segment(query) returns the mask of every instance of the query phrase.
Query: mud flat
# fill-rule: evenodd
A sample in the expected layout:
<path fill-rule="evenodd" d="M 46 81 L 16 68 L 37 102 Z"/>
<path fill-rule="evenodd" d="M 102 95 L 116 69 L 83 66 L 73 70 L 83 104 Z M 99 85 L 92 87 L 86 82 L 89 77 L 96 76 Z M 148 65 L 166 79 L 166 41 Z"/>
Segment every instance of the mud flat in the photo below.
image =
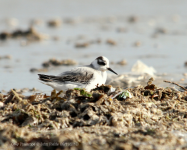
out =
<path fill-rule="evenodd" d="M 20 94 L 14 90 L 11 90 L 7 95 L 0 94 L 0 138 L 1 148 L 6 149 L 76 149 L 149 149 L 186 149 L 187 133 L 187 90 L 179 91 L 169 87 L 165 88 L 158 87 L 152 83 L 152 78 L 148 81 L 146 86 L 138 86 L 126 89 L 114 88 L 110 85 L 98 87 L 90 92 L 87 92 L 83 89 L 79 89 L 69 90 L 64 93 L 60 92 L 52 91 L 50 96 L 41 93 L 28 96 Z"/>

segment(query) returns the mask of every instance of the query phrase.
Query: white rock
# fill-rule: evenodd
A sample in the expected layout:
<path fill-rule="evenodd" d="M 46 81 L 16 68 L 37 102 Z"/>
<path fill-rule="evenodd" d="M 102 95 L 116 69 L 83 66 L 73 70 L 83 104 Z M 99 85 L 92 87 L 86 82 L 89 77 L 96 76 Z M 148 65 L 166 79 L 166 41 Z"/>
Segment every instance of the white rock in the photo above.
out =
<path fill-rule="evenodd" d="M 4 103 L 2 102 L 0 102 L 0 108 L 4 106 Z"/>

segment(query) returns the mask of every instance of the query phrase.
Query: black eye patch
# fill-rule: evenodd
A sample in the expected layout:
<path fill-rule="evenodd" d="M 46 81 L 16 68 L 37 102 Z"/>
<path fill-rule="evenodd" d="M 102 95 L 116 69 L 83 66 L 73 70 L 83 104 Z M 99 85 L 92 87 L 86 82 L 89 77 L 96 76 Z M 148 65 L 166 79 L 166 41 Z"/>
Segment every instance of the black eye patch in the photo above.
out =
<path fill-rule="evenodd" d="M 100 60 L 98 60 L 98 64 L 103 66 L 107 65 L 106 64 L 104 61 Z"/>

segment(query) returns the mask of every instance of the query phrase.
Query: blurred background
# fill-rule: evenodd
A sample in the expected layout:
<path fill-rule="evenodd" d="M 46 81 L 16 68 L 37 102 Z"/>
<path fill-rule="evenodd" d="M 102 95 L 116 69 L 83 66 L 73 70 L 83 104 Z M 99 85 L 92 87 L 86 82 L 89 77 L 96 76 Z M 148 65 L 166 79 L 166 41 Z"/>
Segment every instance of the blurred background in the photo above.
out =
<path fill-rule="evenodd" d="M 0 91 L 4 92 L 14 88 L 18 89 L 23 88 L 35 88 L 45 92 L 51 91 L 51 88 L 39 82 L 37 74 L 42 73 L 56 75 L 77 65 L 85 65 L 89 64 L 97 57 L 101 55 L 105 56 L 110 59 L 112 69 L 120 74 L 125 74 L 131 72 L 134 64 L 139 60 L 148 66 L 152 66 L 156 71 L 156 75 L 162 76 L 166 79 L 176 81 L 186 82 L 187 69 L 186 67 L 187 41 L 187 1 L 183 0 L 141 0 L 137 1 L 133 0 L 45 0 L 34 0 L 30 1 L 20 0 L 0 0 L 0 75 Z"/>

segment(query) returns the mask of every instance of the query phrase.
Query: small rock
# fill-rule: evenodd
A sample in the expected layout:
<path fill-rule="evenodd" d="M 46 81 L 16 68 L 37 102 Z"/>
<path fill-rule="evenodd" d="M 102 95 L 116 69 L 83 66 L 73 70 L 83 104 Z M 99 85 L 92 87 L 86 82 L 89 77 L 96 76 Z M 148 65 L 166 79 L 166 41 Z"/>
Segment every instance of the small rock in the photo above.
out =
<path fill-rule="evenodd" d="M 32 68 L 31 67 L 30 72 L 47 72 L 48 70 L 49 69 L 41 68 L 43 69 Z"/>
<path fill-rule="evenodd" d="M 48 61 L 43 63 L 42 62 L 42 66 L 48 68 L 46 67 L 50 67 L 50 62 Z"/>
<path fill-rule="evenodd" d="M 13 57 L 10 55 L 5 55 L 4 58 L 7 59 L 11 59 Z"/>
<path fill-rule="evenodd" d="M 4 103 L 0 101 L 0 108 L 4 107 Z"/>
<path fill-rule="evenodd" d="M 84 48 L 89 46 L 91 44 L 88 42 L 84 42 L 86 43 L 76 43 L 75 46 L 77 48 Z"/>
<path fill-rule="evenodd" d="M 14 38 L 20 37 L 20 36 L 24 35 L 24 32 L 22 30 L 18 29 L 16 30 L 11 33 L 11 37 Z"/>
<path fill-rule="evenodd" d="M 0 93 L 0 101 L 4 101 L 3 94 Z"/>
<path fill-rule="evenodd" d="M 10 37 L 10 34 L 6 32 L 2 32 L 1 34 L 0 32 L 0 40 L 5 40 Z"/>
<path fill-rule="evenodd" d="M 30 91 L 37 91 L 37 90 L 34 86 L 31 90 L 30 88 Z"/>
<path fill-rule="evenodd" d="M 155 33 L 166 34 L 167 33 L 167 29 L 163 28 L 157 28 L 155 32 Z"/>
<path fill-rule="evenodd" d="M 19 29 L 14 31 L 10 34 L 12 38 L 18 38 L 23 37 L 27 39 L 29 41 L 40 41 L 48 38 L 48 36 L 43 34 L 41 34 L 38 32 L 32 27 L 30 27 L 30 28 L 24 31 L 25 30 L 21 30 Z"/>
<path fill-rule="evenodd" d="M 6 55 L 4 56 L 0 56 L 0 59 L 11 59 L 13 57 L 10 55 Z"/>
<path fill-rule="evenodd" d="M 60 27 L 62 25 L 62 21 L 59 19 L 56 19 L 48 21 L 48 23 L 47 23 L 49 27 Z"/>
<path fill-rule="evenodd" d="M 183 73 L 183 77 L 184 75 L 186 78 L 187 74 L 187 73 Z"/>
<path fill-rule="evenodd" d="M 138 47 L 141 46 L 142 43 L 140 41 L 136 41 L 134 44 L 134 46 Z"/>
<path fill-rule="evenodd" d="M 124 60 L 122 60 L 118 62 L 117 63 L 117 64 L 122 65 L 126 65 L 127 63 L 127 61 L 123 59 Z"/>
<path fill-rule="evenodd" d="M 106 42 L 107 44 L 112 45 L 117 45 L 117 43 L 113 40 L 112 39 L 108 39 Z"/>
<path fill-rule="evenodd" d="M 53 58 L 54 59 L 50 59 L 50 60 L 43 63 L 42 66 L 46 68 L 50 67 L 51 65 L 54 66 L 67 65 L 75 65 L 78 63 L 75 61 L 70 59 L 62 60 L 61 61 Z"/>
<path fill-rule="evenodd" d="M 128 22 L 133 23 L 135 23 L 140 19 L 136 16 L 132 16 L 128 18 Z"/>

